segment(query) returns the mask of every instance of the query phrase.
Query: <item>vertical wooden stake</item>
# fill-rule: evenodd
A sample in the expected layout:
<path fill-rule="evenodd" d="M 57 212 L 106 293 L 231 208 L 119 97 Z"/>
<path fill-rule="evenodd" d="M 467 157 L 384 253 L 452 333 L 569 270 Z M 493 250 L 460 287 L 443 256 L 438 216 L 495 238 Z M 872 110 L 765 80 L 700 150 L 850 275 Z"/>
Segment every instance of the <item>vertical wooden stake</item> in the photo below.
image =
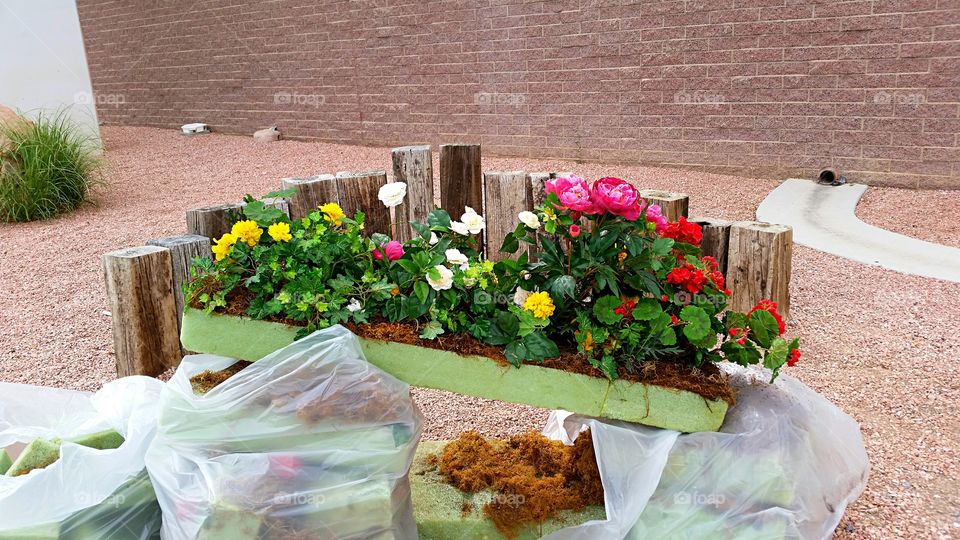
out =
<path fill-rule="evenodd" d="M 768 298 L 778 303 L 780 314 L 785 317 L 789 314 L 790 302 L 789 287 L 791 275 L 793 238 L 790 226 L 745 221 L 732 222 L 730 227 L 727 266 L 727 286 L 732 292 L 731 309 L 748 312 L 760 299 Z"/>
<path fill-rule="evenodd" d="M 143 246 L 108 253 L 103 256 L 103 265 L 105 281 L 111 315 L 118 376 L 139 375 L 155 376 L 179 364 L 181 353 L 174 295 L 171 257 L 169 249 L 156 246 Z"/>
<path fill-rule="evenodd" d="M 182 327 L 182 316 L 184 308 L 184 297 L 183 286 L 191 280 L 190 269 L 194 258 L 211 256 L 211 240 L 204 236 L 186 234 L 155 239 L 147 241 L 147 245 L 166 248 L 170 251 L 172 270 L 172 283 L 176 309 L 178 329 Z"/>
<path fill-rule="evenodd" d="M 374 233 L 390 234 L 391 230 L 390 210 L 378 198 L 379 189 L 387 183 L 387 176 L 385 171 L 372 171 L 368 172 L 339 172 L 336 176 L 337 187 L 340 197 L 340 205 L 348 216 L 352 216 L 356 211 L 363 211 L 365 215 L 365 231 L 367 235 Z"/>
<path fill-rule="evenodd" d="M 479 144 L 446 144 L 440 146 L 440 163 L 439 188 L 441 199 L 441 207 L 447 211 L 455 220 L 459 217 L 467 206 L 471 207 L 483 216 L 483 182 L 481 170 L 481 148 Z"/>
<path fill-rule="evenodd" d="M 393 182 L 403 182 L 407 184 L 407 194 L 403 203 L 395 208 L 396 239 L 402 242 L 412 239 L 415 233 L 408 224 L 412 222 L 425 223 L 427 216 L 434 206 L 433 191 L 433 168 L 431 147 L 427 145 L 421 146 L 409 146 L 394 148 L 392 152 L 393 174 Z"/>
<path fill-rule="evenodd" d="M 496 172 L 484 173 L 485 206 L 486 233 L 485 231 L 486 247 L 485 251 L 487 259 L 496 261 L 502 259 L 505 255 L 500 253 L 500 248 L 506 235 L 514 230 L 519 222 L 518 217 L 519 213 L 530 208 L 527 199 L 527 177 L 523 171 L 513 171 L 511 172 Z M 526 249 L 526 243 L 520 249 Z"/>
<path fill-rule="evenodd" d="M 544 204 L 546 195 L 545 194 L 544 187 L 547 180 L 551 179 L 551 173 L 543 172 L 531 172 L 526 175 L 527 182 L 526 199 L 531 210 L 536 207 Z"/>
<path fill-rule="evenodd" d="M 662 210 L 662 214 L 671 222 L 676 222 L 681 216 L 688 217 L 689 198 L 686 194 L 669 192 L 656 190 L 639 190 L 640 196 L 650 204 L 656 204 L 660 206 Z"/>
<path fill-rule="evenodd" d="M 243 204 L 220 204 L 186 211 L 186 217 L 187 233 L 202 236 L 212 239 L 220 238 L 224 234 L 230 231 L 232 226 L 240 216 Z"/>
<path fill-rule="evenodd" d="M 711 256 L 715 258 L 718 264 L 719 270 L 725 277 L 727 274 L 727 257 L 731 222 L 724 220 L 708 218 L 695 218 L 690 220 L 700 225 L 703 232 L 703 237 L 701 245 L 702 254 L 706 256 Z"/>
<path fill-rule="evenodd" d="M 285 178 L 281 180 L 282 189 L 297 188 L 296 192 L 289 202 L 290 219 L 301 219 L 317 209 L 320 205 L 332 202 L 340 203 L 336 180 L 333 174 L 322 174 L 307 178 Z"/>

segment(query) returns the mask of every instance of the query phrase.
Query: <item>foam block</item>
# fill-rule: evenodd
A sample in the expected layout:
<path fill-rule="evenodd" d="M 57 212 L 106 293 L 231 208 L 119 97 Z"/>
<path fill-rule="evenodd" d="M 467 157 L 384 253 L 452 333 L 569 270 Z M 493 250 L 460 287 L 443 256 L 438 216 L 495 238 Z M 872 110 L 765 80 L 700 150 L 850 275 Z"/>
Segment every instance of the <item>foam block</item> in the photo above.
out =
<path fill-rule="evenodd" d="M 418 447 L 410 474 L 411 489 L 419 536 L 420 540 L 447 540 L 453 538 L 468 540 L 498 540 L 506 538 L 485 515 L 482 508 L 495 497 L 492 492 L 465 493 L 444 482 L 436 466 L 427 463 L 427 456 L 440 452 L 449 441 L 422 441 Z M 593 520 L 605 520 L 606 516 L 603 506 L 591 506 L 579 512 L 563 511 L 558 518 L 548 520 L 540 525 L 531 525 L 521 530 L 514 540 L 533 540 L 560 529 Z"/>
<path fill-rule="evenodd" d="M 67 440 L 76 444 L 87 447 L 101 450 L 114 449 L 119 448 L 125 440 L 123 436 L 113 430 L 107 430 L 82 436 Z"/>
<path fill-rule="evenodd" d="M 517 369 L 481 356 L 465 356 L 449 352 L 384 341 L 360 339 L 367 361 L 411 385 L 451 391 L 467 395 L 553 409 L 562 409 L 585 415 L 628 421 L 684 432 L 717 431 L 723 422 L 729 404 L 721 400 L 708 400 L 691 392 L 621 380 L 615 381 L 531 365 Z M 283 324 L 222 315 L 208 315 L 199 310 L 187 309 L 184 314 L 181 338 L 184 347 L 189 350 L 254 361 L 293 342 L 297 329 Z"/>
<path fill-rule="evenodd" d="M 5 473 L 6 476 L 18 476 L 26 474 L 35 469 L 42 469 L 58 460 L 60 453 L 60 439 L 48 440 L 38 438 L 29 443 L 18 457 L 11 465 Z"/>
<path fill-rule="evenodd" d="M 263 523 L 259 516 L 225 503 L 218 503 L 204 523 L 197 536 L 197 540 L 256 540 L 260 538 L 260 530 Z"/>
<path fill-rule="evenodd" d="M 7 449 L 0 449 L 0 475 L 5 474 L 12 464 L 12 460 L 6 450 Z"/>

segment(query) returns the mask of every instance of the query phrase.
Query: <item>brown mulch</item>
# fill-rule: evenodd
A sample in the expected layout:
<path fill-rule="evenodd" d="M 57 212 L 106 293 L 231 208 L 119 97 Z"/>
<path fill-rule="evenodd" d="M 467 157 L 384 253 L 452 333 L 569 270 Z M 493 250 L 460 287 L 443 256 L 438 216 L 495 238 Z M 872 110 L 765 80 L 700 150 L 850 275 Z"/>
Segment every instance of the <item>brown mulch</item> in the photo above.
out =
<path fill-rule="evenodd" d="M 213 371 L 207 370 L 190 378 L 191 386 L 196 394 L 203 395 L 238 373 L 251 364 L 251 362 L 243 361 L 239 361 L 225 369 Z"/>
<path fill-rule="evenodd" d="M 604 504 L 603 488 L 589 429 L 580 434 L 572 447 L 550 439 L 535 431 L 513 436 L 506 441 L 485 439 L 474 431 L 465 432 L 446 446 L 441 454 L 428 457 L 430 462 L 437 465 L 445 480 L 461 491 L 472 493 L 489 489 L 498 493 L 493 501 L 484 506 L 483 511 L 507 538 L 515 537 L 525 525 L 541 523 L 555 516 L 562 510 L 578 511 L 588 506 Z"/>

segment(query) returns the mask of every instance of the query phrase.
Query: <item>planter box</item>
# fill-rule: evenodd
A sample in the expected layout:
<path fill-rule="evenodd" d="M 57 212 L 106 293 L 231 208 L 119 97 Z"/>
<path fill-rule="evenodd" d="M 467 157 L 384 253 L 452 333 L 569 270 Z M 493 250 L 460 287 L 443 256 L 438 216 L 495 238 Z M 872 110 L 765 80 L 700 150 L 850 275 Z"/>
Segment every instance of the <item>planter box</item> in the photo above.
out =
<path fill-rule="evenodd" d="M 414 386 L 446 390 L 467 395 L 551 409 L 563 409 L 583 415 L 621 420 L 684 432 L 718 431 L 729 406 L 724 400 L 708 400 L 692 392 L 622 380 L 611 382 L 605 379 L 527 364 L 518 369 L 483 356 L 469 356 L 411 345 L 361 338 L 363 351 L 368 361 L 401 380 Z M 255 361 L 293 342 L 298 329 L 283 324 L 232 316 L 210 315 L 189 308 L 184 312 L 181 339 L 186 350 Z"/>

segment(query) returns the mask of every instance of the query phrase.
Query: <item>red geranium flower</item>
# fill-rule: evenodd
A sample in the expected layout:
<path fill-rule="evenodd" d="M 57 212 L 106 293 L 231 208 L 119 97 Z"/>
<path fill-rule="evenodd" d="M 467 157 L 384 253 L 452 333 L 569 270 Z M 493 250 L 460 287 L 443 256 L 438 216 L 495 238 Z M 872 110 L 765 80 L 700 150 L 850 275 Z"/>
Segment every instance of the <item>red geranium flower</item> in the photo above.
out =
<path fill-rule="evenodd" d="M 675 241 L 690 244 L 696 246 L 700 246 L 702 239 L 702 228 L 697 224 L 688 221 L 685 217 L 681 216 L 678 221 L 669 223 L 666 228 L 661 234 L 661 236 L 674 239 Z"/>
<path fill-rule="evenodd" d="M 636 307 L 637 301 L 632 299 L 627 299 L 613 311 L 618 314 L 624 317 L 624 319 L 629 321 L 632 320 L 632 310 Z"/>
<path fill-rule="evenodd" d="M 667 276 L 667 282 L 682 288 L 691 293 L 696 294 L 702 291 L 706 278 L 704 272 L 690 264 L 685 264 L 684 266 L 678 267 L 670 271 Z"/>
<path fill-rule="evenodd" d="M 788 367 L 792 367 L 798 363 L 800 359 L 801 355 L 801 351 L 798 349 L 794 349 L 791 353 L 789 358 L 787 362 Z"/>

